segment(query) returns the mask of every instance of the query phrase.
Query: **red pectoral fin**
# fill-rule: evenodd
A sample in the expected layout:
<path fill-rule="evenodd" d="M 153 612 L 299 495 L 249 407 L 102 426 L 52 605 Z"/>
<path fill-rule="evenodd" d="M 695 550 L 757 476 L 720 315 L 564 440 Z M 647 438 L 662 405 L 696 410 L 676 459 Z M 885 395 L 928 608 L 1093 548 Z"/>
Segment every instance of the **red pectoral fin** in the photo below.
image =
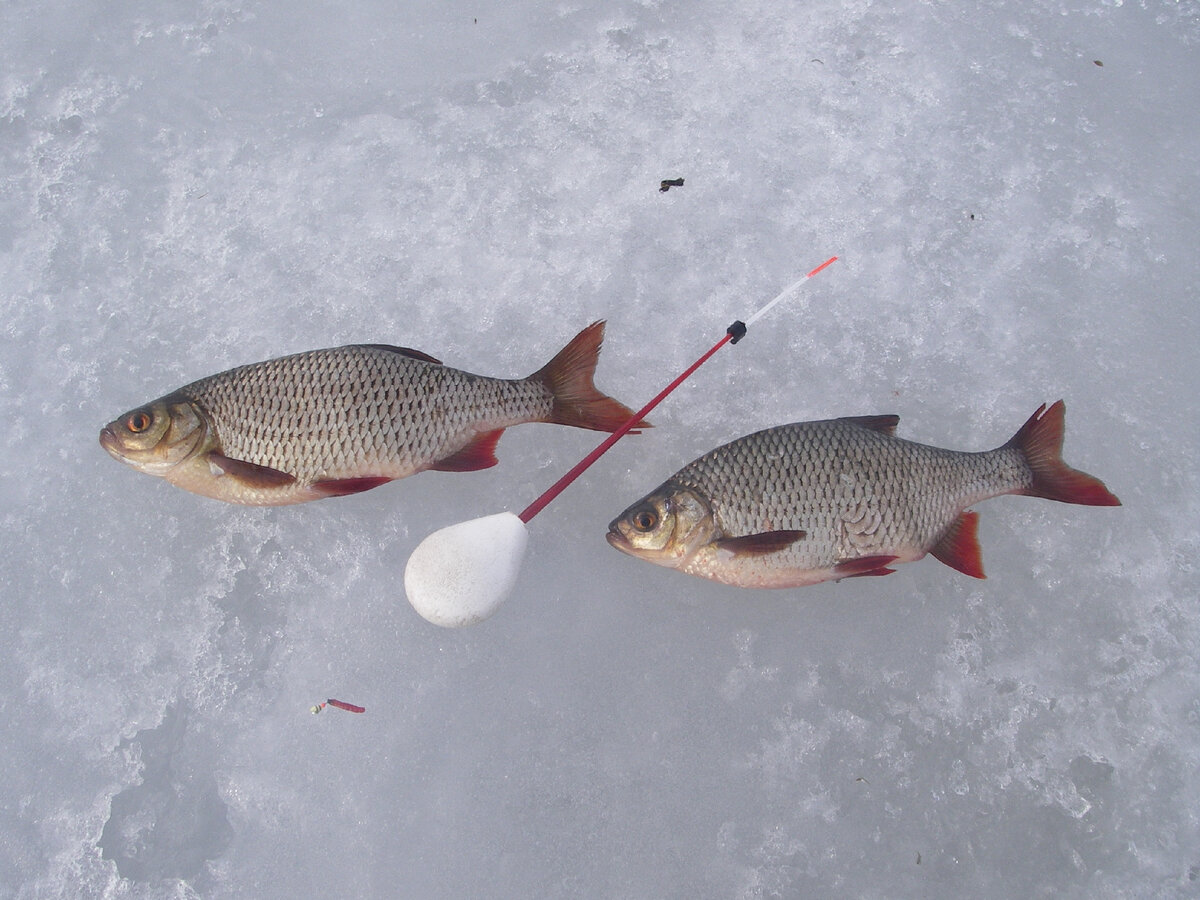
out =
<path fill-rule="evenodd" d="M 453 454 L 434 463 L 430 468 L 436 471 L 473 471 L 488 468 L 497 464 L 498 460 L 495 455 L 495 449 L 504 429 L 497 429 L 476 436 L 465 446 Z"/>
<path fill-rule="evenodd" d="M 834 570 L 838 579 L 851 577 L 870 576 L 878 576 L 892 574 L 895 570 L 887 566 L 899 557 L 888 555 L 879 555 L 843 560 L 835 565 Z"/>
<path fill-rule="evenodd" d="M 731 553 L 735 556 L 762 555 L 778 551 L 805 537 L 806 533 L 800 530 L 779 530 L 736 537 L 719 539 L 715 543 L 718 549 Z"/>
<path fill-rule="evenodd" d="M 286 486 L 296 481 L 295 476 L 276 469 L 228 457 L 218 451 L 213 450 L 208 453 L 209 468 L 215 475 L 233 478 L 249 487 L 261 489 Z"/>
<path fill-rule="evenodd" d="M 377 476 L 367 476 L 354 478 L 334 479 L 315 482 L 311 485 L 311 489 L 323 497 L 330 497 L 345 496 L 369 490 L 393 480 L 389 477 Z"/>
<path fill-rule="evenodd" d="M 969 576 L 981 579 L 985 578 L 977 534 L 978 514 L 972 511 L 963 513 L 955 520 L 929 552 L 941 562 Z"/>

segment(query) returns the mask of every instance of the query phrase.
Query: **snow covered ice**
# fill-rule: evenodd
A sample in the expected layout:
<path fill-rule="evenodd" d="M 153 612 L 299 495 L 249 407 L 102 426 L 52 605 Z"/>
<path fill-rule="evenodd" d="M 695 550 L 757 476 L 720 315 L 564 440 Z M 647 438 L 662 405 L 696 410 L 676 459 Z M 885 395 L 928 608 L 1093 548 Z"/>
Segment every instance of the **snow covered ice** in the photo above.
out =
<path fill-rule="evenodd" d="M 0 7 L 0 411 L 0 635 L 0 898 L 1185 897 L 1200 892 L 1200 652 L 1197 368 L 1200 10 L 1191 2 L 758 2 L 266 3 L 217 0 L 139 4 L 15 0 Z M 96 442 L 112 416 L 199 376 L 285 353 L 358 341 L 412 345 L 468 371 L 524 377 L 591 320 L 609 320 L 596 385 L 631 406 L 642 404 L 745 314 L 833 253 L 841 260 L 710 362 L 653 414 L 654 430 L 624 439 L 530 524 L 528 553 L 511 599 L 486 622 L 452 632 L 427 623 L 406 603 L 401 575 L 412 548 L 438 527 L 526 505 L 599 441 L 594 433 L 534 424 L 510 431 L 484 473 L 426 473 L 358 496 L 278 509 L 235 509 L 116 465 Z M 1111 511 L 1005 497 L 981 507 L 984 583 L 925 560 L 889 576 L 780 592 L 742 592 L 650 566 L 606 546 L 606 522 L 687 460 L 758 427 L 838 415 L 900 414 L 899 435 L 967 450 L 1001 444 L 1040 402 L 1067 400 L 1066 459 L 1103 479 L 1126 505 Z M 328 696 L 365 705 L 366 715 L 308 713 Z"/>

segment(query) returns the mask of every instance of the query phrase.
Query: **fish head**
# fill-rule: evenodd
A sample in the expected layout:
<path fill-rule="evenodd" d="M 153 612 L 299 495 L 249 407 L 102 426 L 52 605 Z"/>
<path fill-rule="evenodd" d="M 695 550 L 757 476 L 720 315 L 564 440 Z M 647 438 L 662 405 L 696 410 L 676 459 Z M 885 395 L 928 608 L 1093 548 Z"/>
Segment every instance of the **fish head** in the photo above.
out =
<path fill-rule="evenodd" d="M 208 417 L 194 402 L 180 395 L 170 395 L 129 411 L 107 425 L 100 432 L 99 441 L 102 447 L 117 460 L 148 474 L 163 476 L 180 464 L 208 448 L 212 431 Z"/>
<path fill-rule="evenodd" d="M 612 546 L 628 554 L 671 568 L 682 568 L 699 549 L 712 541 L 717 530 L 711 506 L 703 494 L 692 488 L 668 482 L 627 509 L 610 523 L 607 539 Z"/>

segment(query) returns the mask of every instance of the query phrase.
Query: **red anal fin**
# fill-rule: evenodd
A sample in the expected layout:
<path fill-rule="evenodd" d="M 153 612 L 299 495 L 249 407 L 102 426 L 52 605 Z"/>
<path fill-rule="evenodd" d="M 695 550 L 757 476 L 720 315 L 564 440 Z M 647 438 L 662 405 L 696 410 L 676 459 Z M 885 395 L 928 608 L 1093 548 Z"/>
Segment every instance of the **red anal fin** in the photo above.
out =
<path fill-rule="evenodd" d="M 593 383 L 594 371 L 598 361 L 605 323 L 599 320 L 585 328 L 544 367 L 529 377 L 529 380 L 540 381 L 553 393 L 554 403 L 548 422 L 602 431 L 614 432 L 633 416 L 632 410 L 598 390 Z M 642 420 L 634 428 L 649 428 L 650 424 Z"/>
<path fill-rule="evenodd" d="M 856 417 L 843 417 L 841 421 L 851 423 L 867 429 L 879 432 L 890 436 L 894 435 L 900 416 L 893 414 Z"/>
<path fill-rule="evenodd" d="M 249 487 L 261 489 L 281 487 L 293 484 L 296 480 L 295 476 L 273 468 L 226 456 L 218 451 L 214 450 L 208 452 L 208 460 L 212 474 L 233 478 Z"/>
<path fill-rule="evenodd" d="M 1033 472 L 1033 484 L 1022 492 L 1028 495 L 1076 504 L 1102 506 L 1119 506 L 1120 502 L 1099 479 L 1069 466 L 1062 460 L 1061 451 L 1065 429 L 1065 405 L 1060 399 L 1047 409 L 1044 405 L 1035 412 L 1006 446 L 1019 448 Z"/>
<path fill-rule="evenodd" d="M 315 482 L 311 485 L 311 489 L 326 497 L 345 496 L 362 492 L 375 488 L 392 480 L 390 477 L 378 476 L 366 476 L 340 479 L 332 479 Z"/>
<path fill-rule="evenodd" d="M 799 530 L 779 530 L 736 537 L 719 539 L 714 543 L 719 549 L 737 556 L 763 555 L 781 550 L 806 537 L 806 532 Z"/>
<path fill-rule="evenodd" d="M 402 347 L 386 344 L 361 344 L 357 346 L 381 350 L 394 353 L 414 359 L 438 365 L 442 365 L 442 361 L 423 352 L 412 348 Z"/>
<path fill-rule="evenodd" d="M 936 545 L 929 552 L 939 561 L 971 577 L 982 579 L 986 577 L 983 570 L 980 547 L 977 534 L 978 514 L 972 511 L 961 514 L 943 534 Z"/>
<path fill-rule="evenodd" d="M 878 555 L 842 560 L 833 567 L 837 579 L 853 577 L 872 576 L 879 576 L 892 574 L 895 570 L 887 566 L 899 557 L 892 555 Z"/>
<path fill-rule="evenodd" d="M 478 435 L 462 448 L 453 454 L 434 463 L 430 468 L 436 471 L 458 472 L 475 471 L 491 467 L 499 463 L 494 450 L 505 429 L 501 428 Z"/>

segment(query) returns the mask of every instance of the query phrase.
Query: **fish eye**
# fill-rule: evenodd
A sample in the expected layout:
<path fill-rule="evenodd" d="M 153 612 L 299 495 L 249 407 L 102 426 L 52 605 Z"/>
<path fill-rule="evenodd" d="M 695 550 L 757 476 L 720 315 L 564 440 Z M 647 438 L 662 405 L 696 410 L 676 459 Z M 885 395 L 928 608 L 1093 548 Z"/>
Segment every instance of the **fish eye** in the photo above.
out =
<path fill-rule="evenodd" d="M 631 518 L 631 523 L 636 530 L 643 533 L 652 531 L 658 525 L 658 515 L 654 510 L 648 509 L 642 509 L 633 514 Z"/>
<path fill-rule="evenodd" d="M 128 430 L 132 433 L 137 434 L 146 431 L 152 423 L 152 417 L 144 409 L 131 414 L 127 419 L 125 423 Z"/>

